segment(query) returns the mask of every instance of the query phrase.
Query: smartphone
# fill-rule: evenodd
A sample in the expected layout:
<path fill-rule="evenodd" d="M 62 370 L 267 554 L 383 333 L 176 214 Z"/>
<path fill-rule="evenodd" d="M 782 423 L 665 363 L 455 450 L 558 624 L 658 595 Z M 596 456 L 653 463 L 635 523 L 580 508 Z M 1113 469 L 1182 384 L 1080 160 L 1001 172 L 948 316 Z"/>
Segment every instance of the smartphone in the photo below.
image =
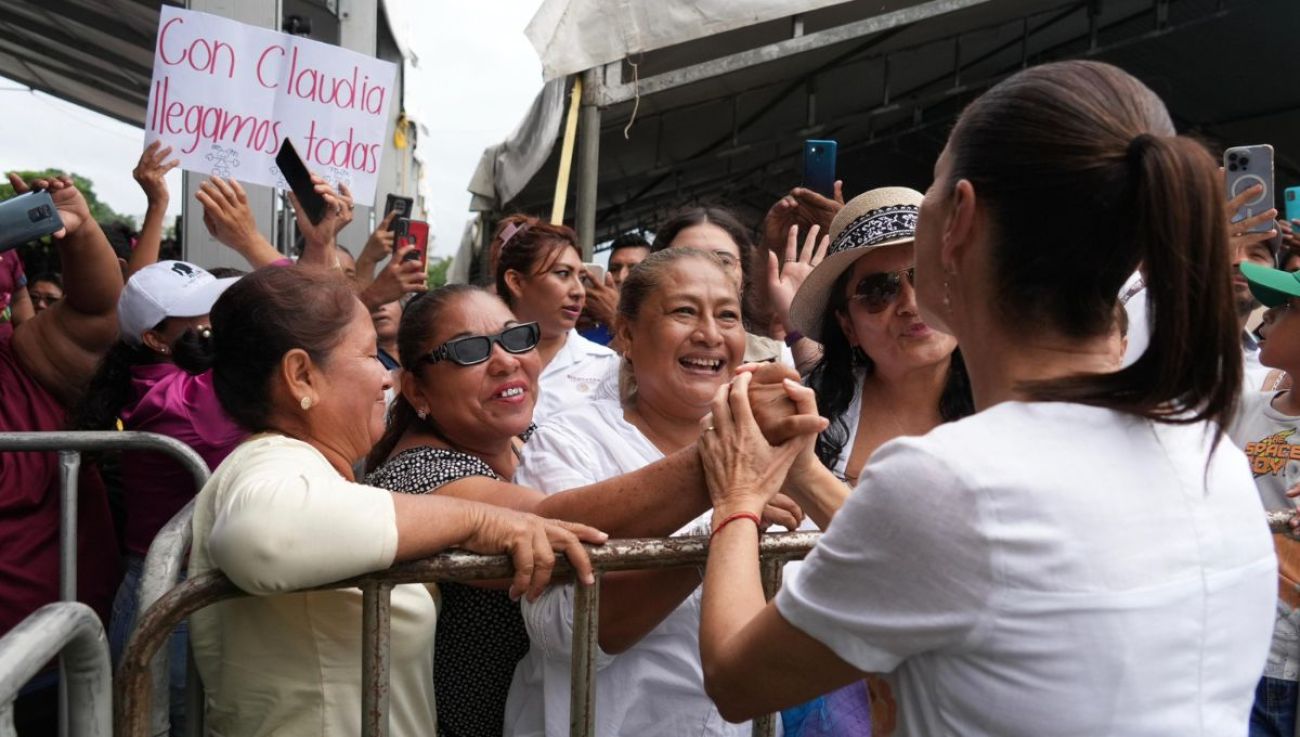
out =
<path fill-rule="evenodd" d="M 804 145 L 804 157 L 803 186 L 829 198 L 833 198 L 837 149 L 837 142 L 833 140 L 805 140 Z"/>
<path fill-rule="evenodd" d="M 411 261 L 418 260 L 427 267 L 428 222 L 406 218 L 394 218 L 394 225 L 401 223 L 400 228 L 395 228 L 395 251 L 410 245 L 416 248 L 404 257 L 402 261 Z"/>
<path fill-rule="evenodd" d="M 1284 190 L 1285 218 L 1289 222 L 1300 220 L 1300 187 L 1291 187 Z"/>
<path fill-rule="evenodd" d="M 36 239 L 55 232 L 64 227 L 51 195 L 46 190 L 36 190 L 17 195 L 0 203 L 0 252 L 7 251 Z"/>
<path fill-rule="evenodd" d="M 604 284 L 605 268 L 599 264 L 593 263 L 583 263 L 583 267 L 586 272 L 587 276 L 585 280 L 595 284 Z"/>
<path fill-rule="evenodd" d="M 1262 184 L 1265 189 L 1259 196 L 1246 203 L 1232 216 L 1232 222 L 1238 222 L 1272 208 L 1274 203 L 1273 146 L 1265 144 L 1260 145 L 1228 147 L 1224 154 L 1224 167 L 1228 197 L 1233 198 L 1250 187 Z M 1266 232 L 1276 227 L 1272 221 L 1266 221 L 1250 228 L 1248 232 Z"/>
<path fill-rule="evenodd" d="M 388 193 L 384 213 L 385 218 L 392 212 L 397 212 L 397 218 L 409 218 L 413 210 L 413 198 Z M 390 223 L 390 230 L 394 230 L 395 218 L 394 223 Z"/>
<path fill-rule="evenodd" d="M 316 192 L 308 170 L 288 138 L 284 138 L 276 158 L 276 163 L 311 223 L 316 225 L 324 217 L 327 205 L 323 196 Z"/>

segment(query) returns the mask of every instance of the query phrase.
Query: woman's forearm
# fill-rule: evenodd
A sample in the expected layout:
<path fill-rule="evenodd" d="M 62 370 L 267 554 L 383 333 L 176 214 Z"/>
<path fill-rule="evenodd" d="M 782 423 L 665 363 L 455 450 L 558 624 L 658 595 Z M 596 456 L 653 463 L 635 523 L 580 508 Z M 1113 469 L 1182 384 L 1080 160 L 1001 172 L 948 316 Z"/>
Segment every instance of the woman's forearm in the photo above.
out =
<path fill-rule="evenodd" d="M 639 470 L 590 485 L 554 494 L 539 503 L 534 512 L 541 516 L 583 523 L 603 530 L 613 538 L 660 537 L 673 533 L 709 509 L 711 505 L 697 451 L 693 445 Z"/>
<path fill-rule="evenodd" d="M 695 568 L 660 571 L 632 571 L 607 574 L 602 578 L 598 632 L 600 648 L 606 653 L 617 654 L 627 650 L 635 645 L 668 617 L 701 583 L 700 573 Z"/>
<path fill-rule="evenodd" d="M 157 262 L 159 258 L 167 201 L 165 199 L 160 202 L 151 201 L 146 212 L 140 235 L 129 259 L 127 274 L 128 278 L 143 268 Z"/>

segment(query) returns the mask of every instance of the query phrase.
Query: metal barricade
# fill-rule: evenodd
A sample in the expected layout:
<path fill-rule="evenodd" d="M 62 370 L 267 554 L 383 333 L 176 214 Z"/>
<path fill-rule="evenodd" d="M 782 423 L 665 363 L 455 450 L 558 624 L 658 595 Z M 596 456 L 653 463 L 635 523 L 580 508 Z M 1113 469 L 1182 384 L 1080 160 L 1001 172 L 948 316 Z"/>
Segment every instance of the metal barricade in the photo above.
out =
<path fill-rule="evenodd" d="M 72 737 L 109 737 L 111 726 L 111 674 L 107 642 L 102 625 L 94 611 L 84 604 L 73 602 L 62 602 L 44 605 L 0 639 L 0 737 L 14 737 L 13 703 L 23 685 L 33 678 L 53 658 L 58 656 L 62 662 L 63 678 L 72 707 L 67 713 L 65 722 Z"/>
<path fill-rule="evenodd" d="M 362 651 L 362 736 L 378 737 L 388 734 L 389 637 L 391 589 L 398 584 L 505 579 L 513 575 L 509 558 L 455 552 L 397 565 L 388 570 L 310 589 L 314 591 L 359 587 L 363 596 Z M 594 735 L 595 674 L 600 575 L 606 572 L 700 566 L 707 560 L 707 538 L 700 537 L 617 540 L 587 548 L 598 578 L 595 586 L 578 586 L 575 600 L 570 735 L 586 737 Z M 150 663 L 177 623 L 199 609 L 225 600 L 248 596 L 219 572 L 212 572 L 187 580 L 166 594 L 141 616 L 120 665 L 115 690 L 115 734 L 119 737 L 148 737 L 155 681 L 151 678 Z M 764 535 L 759 545 L 765 589 L 769 596 L 779 587 L 782 564 L 805 556 L 820 535 L 807 532 Z M 771 717 L 754 721 L 754 734 L 770 737 L 775 729 Z M 572 567 L 559 555 L 555 571 L 557 577 L 572 574 Z"/>
<path fill-rule="evenodd" d="M 208 481 L 210 472 L 205 462 L 192 448 L 177 439 L 152 433 L 115 431 L 56 431 L 52 432 L 20 432 L 0 434 L 0 452 L 59 452 L 61 493 L 60 504 L 60 600 L 76 601 L 78 479 L 82 452 L 125 451 L 151 450 L 166 453 L 178 461 L 193 475 L 198 489 Z M 189 521 L 192 511 L 192 501 L 165 526 L 151 546 L 146 560 L 141 586 L 139 611 L 143 612 L 178 581 L 191 536 Z M 154 665 L 156 683 L 167 684 L 169 654 L 163 649 Z M 165 696 L 159 702 L 155 725 L 162 725 L 154 734 L 166 733 L 168 704 Z M 60 681 L 60 702 L 61 724 L 68 720 L 67 692 Z"/>

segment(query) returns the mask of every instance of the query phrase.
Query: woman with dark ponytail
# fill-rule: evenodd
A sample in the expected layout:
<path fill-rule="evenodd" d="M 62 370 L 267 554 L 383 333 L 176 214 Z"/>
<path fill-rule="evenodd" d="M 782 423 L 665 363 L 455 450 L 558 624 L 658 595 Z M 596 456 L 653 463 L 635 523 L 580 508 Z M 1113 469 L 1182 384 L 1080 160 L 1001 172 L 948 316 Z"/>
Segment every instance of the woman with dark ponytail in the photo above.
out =
<path fill-rule="evenodd" d="M 919 211 L 915 241 L 916 300 L 924 323 L 957 338 L 969 376 L 976 414 L 879 447 L 848 498 L 805 441 L 768 446 L 749 409 L 747 376 L 719 395 L 700 451 L 717 518 L 705 577 L 700 644 L 708 689 L 726 718 L 736 721 L 805 700 L 871 675 L 873 735 L 1245 735 L 1254 691 L 1269 649 L 1277 593 L 1276 560 L 1247 462 L 1222 436 L 1241 386 L 1242 361 L 1232 297 L 1223 185 L 1214 160 L 1198 142 L 1177 135 L 1163 103 L 1148 87 L 1116 67 L 1087 60 L 1035 66 L 1009 77 L 969 105 L 956 122 Z M 754 525 L 744 521 L 780 486 L 817 517 L 834 522 L 769 605 L 762 594 Z M 1144 263 L 1152 328 L 1150 346 L 1133 365 L 1116 371 L 1115 320 L 1120 286 Z M 787 386 L 796 404 L 810 405 L 811 390 Z"/>
<path fill-rule="evenodd" d="M 124 430 L 153 432 L 174 438 L 193 448 L 212 470 L 247 436 L 219 405 L 212 382 L 211 330 L 207 315 L 217 299 L 236 279 L 217 279 L 199 266 L 179 261 L 163 261 L 142 268 L 129 279 L 118 302 L 119 341 L 104 358 L 73 417 L 74 427 L 83 430 L 112 430 L 120 426 Z M 122 453 L 121 472 L 125 518 L 126 574 L 116 597 L 109 629 L 110 643 L 115 663 L 135 625 L 139 582 L 145 555 L 157 532 L 197 493 L 192 475 L 174 459 L 158 452 L 136 451 Z M 183 677 L 184 667 L 175 670 Z"/>

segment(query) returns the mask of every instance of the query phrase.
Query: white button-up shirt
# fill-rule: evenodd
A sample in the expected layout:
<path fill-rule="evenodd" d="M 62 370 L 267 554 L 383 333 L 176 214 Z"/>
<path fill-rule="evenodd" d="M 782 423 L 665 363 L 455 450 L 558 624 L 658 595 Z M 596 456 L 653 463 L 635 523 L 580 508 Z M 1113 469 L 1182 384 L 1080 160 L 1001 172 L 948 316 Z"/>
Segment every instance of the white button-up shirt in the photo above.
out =
<path fill-rule="evenodd" d="M 750 725 L 726 723 L 705 693 L 699 651 L 700 589 L 696 591 L 632 647 L 616 656 L 597 651 L 595 734 L 603 737 L 748 737 Z M 525 446 L 515 481 L 551 494 L 640 469 L 664 456 L 642 433 L 625 420 L 618 400 L 604 396 L 576 411 L 563 412 L 539 430 Z M 504 734 L 513 737 L 563 737 L 569 733 L 570 682 L 574 585 L 551 586 L 536 602 L 520 602 L 531 642 L 529 652 L 516 668 L 507 704 Z M 711 513 L 706 513 L 674 534 L 708 535 Z"/>
<path fill-rule="evenodd" d="M 593 398 L 596 389 L 620 359 L 615 352 L 608 348 L 584 338 L 575 330 L 570 330 L 564 345 L 543 370 L 539 377 L 539 395 L 533 411 L 533 422 L 540 425 L 555 414 L 567 408 L 587 403 Z"/>

